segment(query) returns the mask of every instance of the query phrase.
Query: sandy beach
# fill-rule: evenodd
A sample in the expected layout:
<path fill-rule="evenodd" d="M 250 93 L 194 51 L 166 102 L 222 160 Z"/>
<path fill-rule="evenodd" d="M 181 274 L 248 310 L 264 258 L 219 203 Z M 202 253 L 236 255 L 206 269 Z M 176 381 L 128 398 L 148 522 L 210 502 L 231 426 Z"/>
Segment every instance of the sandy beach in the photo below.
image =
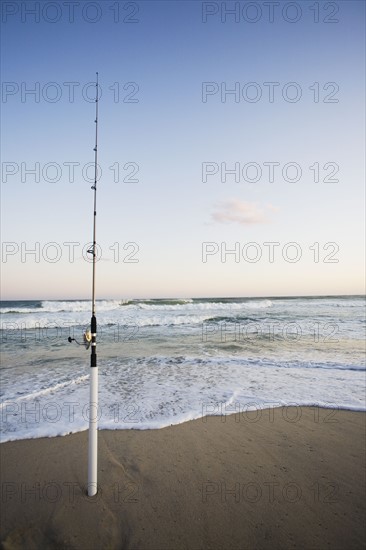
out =
<path fill-rule="evenodd" d="M 332 549 L 360 549 L 365 547 L 365 413 L 313 408 L 276 408 L 222 417 L 208 417 L 158 430 L 120 430 L 99 432 L 99 494 L 91 500 L 85 494 L 87 463 L 87 432 L 61 437 L 8 442 L 1 445 L 2 518 L 1 523 L 2 548 L 128 549 L 143 550 L 203 549 L 214 550 L 283 548 Z"/>

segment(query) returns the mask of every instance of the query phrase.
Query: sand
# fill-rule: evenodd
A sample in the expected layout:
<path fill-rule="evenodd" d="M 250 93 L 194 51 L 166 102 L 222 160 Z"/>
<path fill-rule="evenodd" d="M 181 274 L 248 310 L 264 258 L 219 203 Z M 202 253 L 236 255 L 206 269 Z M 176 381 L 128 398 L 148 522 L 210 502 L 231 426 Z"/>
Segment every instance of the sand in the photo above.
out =
<path fill-rule="evenodd" d="M 261 411 L 257 419 L 254 412 L 226 417 L 209 417 L 158 430 L 99 431 L 99 494 L 91 500 L 85 494 L 87 467 L 87 432 L 62 437 L 19 441 L 0 444 L 1 464 L 2 505 L 1 538 L 3 548 L 38 548 L 168 550 L 187 549 L 191 550 L 272 549 L 365 549 L 365 413 L 296 407 Z"/>

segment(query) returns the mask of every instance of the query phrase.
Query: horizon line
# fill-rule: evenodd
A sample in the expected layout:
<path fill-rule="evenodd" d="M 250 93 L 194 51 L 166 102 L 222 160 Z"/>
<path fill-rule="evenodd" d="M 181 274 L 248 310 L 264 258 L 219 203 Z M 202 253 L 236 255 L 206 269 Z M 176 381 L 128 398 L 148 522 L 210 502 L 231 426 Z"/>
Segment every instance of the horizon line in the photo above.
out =
<path fill-rule="evenodd" d="M 152 297 L 125 298 L 121 297 L 105 297 L 97 298 L 97 301 L 126 300 L 130 301 L 147 300 L 189 300 L 212 299 L 233 299 L 237 298 L 244 299 L 276 299 L 307 298 L 338 298 L 361 297 L 366 297 L 366 294 L 296 294 L 290 295 L 276 295 L 236 296 L 199 296 L 195 297 L 191 296 L 181 297 L 176 296 Z M 14 298 L 0 299 L 0 302 L 19 301 L 29 302 L 36 301 L 91 301 L 91 298 L 68 298 Z"/>

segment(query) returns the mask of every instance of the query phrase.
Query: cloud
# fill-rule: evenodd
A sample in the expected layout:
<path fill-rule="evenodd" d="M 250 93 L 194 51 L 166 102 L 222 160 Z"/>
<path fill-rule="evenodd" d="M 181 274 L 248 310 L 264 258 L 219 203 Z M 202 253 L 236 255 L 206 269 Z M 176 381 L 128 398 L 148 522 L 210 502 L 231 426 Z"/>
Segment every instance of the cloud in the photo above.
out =
<path fill-rule="evenodd" d="M 216 211 L 212 213 L 212 219 L 219 223 L 238 223 L 243 225 L 263 223 L 266 223 L 270 221 L 264 209 L 274 211 L 277 209 L 271 205 L 268 205 L 264 208 L 258 207 L 256 203 L 245 202 L 238 199 L 231 199 L 218 204 Z"/>

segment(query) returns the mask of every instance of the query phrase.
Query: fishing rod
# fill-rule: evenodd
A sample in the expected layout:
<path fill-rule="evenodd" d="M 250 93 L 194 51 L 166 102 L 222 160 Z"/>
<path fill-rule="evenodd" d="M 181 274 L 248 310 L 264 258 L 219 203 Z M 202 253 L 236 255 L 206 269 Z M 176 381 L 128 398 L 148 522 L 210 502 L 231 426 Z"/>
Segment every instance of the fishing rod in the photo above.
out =
<path fill-rule="evenodd" d="M 96 260 L 96 217 L 97 173 L 98 147 L 98 106 L 99 102 L 98 81 L 98 72 L 96 72 L 96 88 L 95 103 L 96 107 L 95 126 L 94 169 L 94 184 L 92 187 L 94 195 L 93 222 L 93 241 L 92 246 L 88 251 L 92 256 L 92 298 L 91 335 L 90 392 L 89 423 L 88 465 L 88 496 L 94 496 L 97 492 L 97 442 L 98 434 L 97 430 L 98 426 L 98 372 L 96 346 L 97 328 L 95 300 Z"/>
<path fill-rule="evenodd" d="M 98 148 L 98 105 L 99 101 L 98 80 L 98 72 L 96 72 L 95 118 L 95 137 L 94 158 L 94 183 L 91 188 L 94 194 L 93 221 L 93 239 L 91 247 L 86 252 L 92 255 L 92 313 L 90 327 L 84 333 L 84 344 L 87 350 L 91 346 L 90 376 L 89 409 L 89 429 L 88 452 L 88 496 L 94 496 L 97 492 L 97 469 L 98 423 L 98 377 L 97 356 L 96 349 L 97 327 L 95 298 L 96 266 L 96 216 L 97 172 Z M 75 341 L 77 344 L 82 345 L 74 338 L 68 337 L 69 342 Z"/>

